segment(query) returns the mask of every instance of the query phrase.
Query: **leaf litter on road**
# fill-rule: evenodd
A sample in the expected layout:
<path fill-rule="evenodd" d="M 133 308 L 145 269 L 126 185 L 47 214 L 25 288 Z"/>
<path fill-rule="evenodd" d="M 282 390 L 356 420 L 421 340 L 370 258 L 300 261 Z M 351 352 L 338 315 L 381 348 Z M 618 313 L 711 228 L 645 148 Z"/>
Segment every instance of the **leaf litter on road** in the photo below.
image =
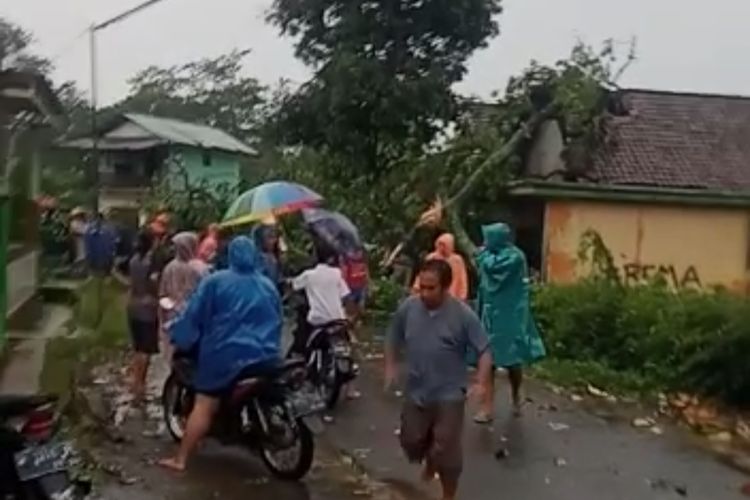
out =
<path fill-rule="evenodd" d="M 655 478 L 653 479 L 647 479 L 646 481 L 649 486 L 654 490 L 663 491 L 671 491 L 677 494 L 682 497 L 687 497 L 688 493 L 687 487 L 683 484 L 679 484 L 664 478 Z"/>
<path fill-rule="evenodd" d="M 555 432 L 561 432 L 566 431 L 570 429 L 570 426 L 567 424 L 559 422 L 548 422 L 548 427 Z"/>

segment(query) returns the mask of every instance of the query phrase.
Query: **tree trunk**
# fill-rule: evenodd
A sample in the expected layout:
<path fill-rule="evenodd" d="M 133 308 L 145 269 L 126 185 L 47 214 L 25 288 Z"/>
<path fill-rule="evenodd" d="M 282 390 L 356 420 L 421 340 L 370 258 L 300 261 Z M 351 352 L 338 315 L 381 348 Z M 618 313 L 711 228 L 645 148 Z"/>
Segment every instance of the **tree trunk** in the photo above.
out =
<path fill-rule="evenodd" d="M 460 212 L 462 204 L 478 186 L 484 175 L 488 173 L 494 165 L 507 161 L 516 151 L 523 141 L 528 138 L 535 129 L 545 120 L 552 115 L 555 107 L 551 105 L 541 111 L 534 114 L 516 130 L 512 136 L 489 154 L 472 173 L 461 188 L 452 196 L 442 198 L 447 200 L 443 206 L 443 213 L 447 216 L 449 225 L 454 232 L 459 247 L 467 255 L 473 255 L 476 250 L 476 246 L 469 237 L 460 219 Z M 410 243 L 421 224 L 416 223 L 404 237 L 394 251 L 390 253 L 388 259 L 384 262 L 387 266 L 396 258 L 402 249 Z"/>

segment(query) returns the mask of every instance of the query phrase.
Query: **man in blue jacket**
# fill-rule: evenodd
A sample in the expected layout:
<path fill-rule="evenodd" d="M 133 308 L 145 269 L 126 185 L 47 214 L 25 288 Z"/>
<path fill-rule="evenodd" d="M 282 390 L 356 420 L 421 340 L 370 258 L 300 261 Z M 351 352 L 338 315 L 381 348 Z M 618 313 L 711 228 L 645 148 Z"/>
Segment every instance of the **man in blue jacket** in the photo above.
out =
<path fill-rule="evenodd" d="M 189 301 L 183 314 L 177 318 L 170 330 L 172 341 L 179 351 L 197 350 L 197 368 L 194 378 L 194 385 L 197 395 L 179 450 L 175 456 L 161 461 L 162 466 L 179 471 L 184 471 L 189 456 L 197 444 L 208 432 L 221 397 L 244 371 L 250 368 L 262 371 L 264 367 L 278 364 L 281 354 L 282 313 L 280 296 L 274 285 L 260 270 L 258 251 L 250 238 L 238 236 L 230 243 L 228 251 L 229 269 L 216 272 L 203 280 Z"/>

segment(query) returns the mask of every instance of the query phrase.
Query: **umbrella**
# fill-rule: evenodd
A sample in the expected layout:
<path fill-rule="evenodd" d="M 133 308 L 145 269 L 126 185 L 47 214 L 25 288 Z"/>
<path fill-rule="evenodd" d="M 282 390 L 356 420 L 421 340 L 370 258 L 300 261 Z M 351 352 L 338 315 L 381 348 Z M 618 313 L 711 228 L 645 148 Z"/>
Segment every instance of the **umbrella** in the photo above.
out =
<path fill-rule="evenodd" d="M 299 184 L 282 181 L 275 181 L 262 184 L 241 194 L 232 204 L 225 214 L 222 226 L 226 227 L 250 223 L 270 217 L 294 212 L 306 208 L 315 206 L 322 201 L 322 197 L 308 188 Z"/>
<path fill-rule="evenodd" d="M 346 216 L 340 213 L 321 209 L 304 209 L 303 216 L 309 227 L 311 232 L 316 236 L 339 252 L 345 253 L 352 250 L 359 250 L 363 248 L 358 229 Z"/>

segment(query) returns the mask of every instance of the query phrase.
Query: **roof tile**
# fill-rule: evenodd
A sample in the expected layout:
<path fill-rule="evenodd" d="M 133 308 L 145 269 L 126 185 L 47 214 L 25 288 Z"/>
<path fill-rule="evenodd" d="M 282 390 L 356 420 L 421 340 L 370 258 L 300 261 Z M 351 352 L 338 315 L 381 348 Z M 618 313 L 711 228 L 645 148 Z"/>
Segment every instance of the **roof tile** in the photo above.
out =
<path fill-rule="evenodd" d="M 611 123 L 607 145 L 595 153 L 591 175 L 599 183 L 738 191 L 750 190 L 750 98 L 712 95 L 688 94 L 638 90 L 623 91 L 623 97 L 631 115 L 626 118 L 617 118 Z"/>

